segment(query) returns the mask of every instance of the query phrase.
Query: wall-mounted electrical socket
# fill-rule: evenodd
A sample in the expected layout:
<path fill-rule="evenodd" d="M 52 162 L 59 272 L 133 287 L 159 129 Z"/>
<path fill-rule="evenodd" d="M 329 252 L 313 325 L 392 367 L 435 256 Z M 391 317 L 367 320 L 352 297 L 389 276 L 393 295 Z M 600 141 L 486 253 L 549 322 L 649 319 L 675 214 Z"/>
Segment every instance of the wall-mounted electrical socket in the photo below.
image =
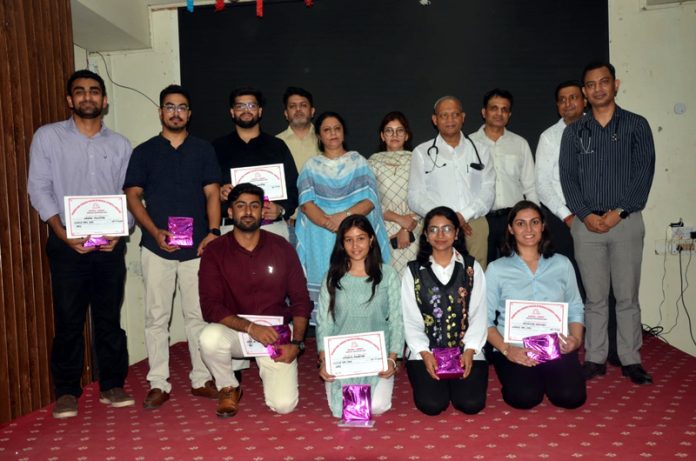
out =
<path fill-rule="evenodd" d="M 696 254 L 696 241 L 693 236 L 695 235 L 696 229 L 692 226 L 683 226 L 679 227 L 671 227 L 672 236 L 671 239 L 665 240 L 655 240 L 655 254 L 660 255 L 664 255 L 665 253 L 673 255 L 688 253 Z"/>

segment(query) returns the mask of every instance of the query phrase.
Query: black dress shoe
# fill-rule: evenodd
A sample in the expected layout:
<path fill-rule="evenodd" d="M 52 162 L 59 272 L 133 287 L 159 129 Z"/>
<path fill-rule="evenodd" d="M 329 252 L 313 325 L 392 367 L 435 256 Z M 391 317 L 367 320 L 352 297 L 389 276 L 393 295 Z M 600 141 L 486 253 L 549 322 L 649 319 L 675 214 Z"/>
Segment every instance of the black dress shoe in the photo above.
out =
<path fill-rule="evenodd" d="M 589 380 L 597 376 L 604 375 L 606 374 L 606 364 L 600 364 L 588 361 L 585 361 L 582 367 L 582 372 L 585 380 Z"/>
<path fill-rule="evenodd" d="M 623 376 L 629 377 L 632 382 L 639 385 L 648 384 L 652 384 L 652 379 L 651 375 L 647 373 L 644 369 L 641 364 L 631 364 L 633 365 L 622 366 L 622 372 Z"/>

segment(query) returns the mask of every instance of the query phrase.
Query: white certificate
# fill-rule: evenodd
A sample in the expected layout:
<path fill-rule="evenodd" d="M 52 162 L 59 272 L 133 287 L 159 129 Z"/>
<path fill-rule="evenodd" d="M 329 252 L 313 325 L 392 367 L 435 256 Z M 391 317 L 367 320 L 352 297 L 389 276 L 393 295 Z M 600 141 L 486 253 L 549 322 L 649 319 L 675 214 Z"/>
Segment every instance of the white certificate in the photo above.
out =
<path fill-rule="evenodd" d="M 128 236 L 128 223 L 126 199 L 126 195 L 107 195 L 103 196 L 64 196 L 64 202 L 67 238 L 77 238 L 91 236 Z"/>
<path fill-rule="evenodd" d="M 543 334 L 560 333 L 564 335 L 568 335 L 568 303 L 562 303 L 515 300 L 506 300 L 504 342 L 520 343 L 526 337 Z"/>
<path fill-rule="evenodd" d="M 264 345 L 250 337 L 246 332 L 240 332 L 240 340 L 243 352 L 245 357 L 266 356 L 270 355 Z M 282 316 L 245 315 L 240 315 L 239 316 L 257 324 L 267 326 L 282 325 L 284 320 Z"/>
<path fill-rule="evenodd" d="M 335 376 L 339 379 L 367 376 L 373 376 L 388 369 L 385 342 L 384 331 L 324 337 L 324 347 L 327 372 Z"/>
<path fill-rule="evenodd" d="M 269 201 L 284 200 L 288 199 L 287 194 L 284 167 L 282 163 L 250 167 L 234 168 L 230 170 L 232 187 L 242 183 L 251 183 L 262 188 Z"/>

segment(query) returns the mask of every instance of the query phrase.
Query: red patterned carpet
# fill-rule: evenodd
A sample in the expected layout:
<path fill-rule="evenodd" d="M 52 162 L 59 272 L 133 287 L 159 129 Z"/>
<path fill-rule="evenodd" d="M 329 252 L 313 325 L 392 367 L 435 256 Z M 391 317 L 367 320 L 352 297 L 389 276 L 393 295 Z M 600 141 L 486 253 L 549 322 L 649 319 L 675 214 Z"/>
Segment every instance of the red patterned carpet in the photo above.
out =
<path fill-rule="evenodd" d="M 637 387 L 621 376 L 620 369 L 610 367 L 606 376 L 591 381 L 588 386 L 588 401 L 584 407 L 573 411 L 557 409 L 546 402 L 530 412 L 510 409 L 500 398 L 500 388 L 492 368 L 486 409 L 477 416 L 468 416 L 449 410 L 438 417 L 428 417 L 415 410 L 405 369 L 398 375 L 392 411 L 377 418 L 374 428 L 338 428 L 328 410 L 322 385 L 316 372 L 313 348 L 301 360 L 300 405 L 294 413 L 284 416 L 273 414 L 265 407 L 255 366 L 244 374 L 245 393 L 237 417 L 221 421 L 215 415 L 215 401 L 192 397 L 189 393 L 187 350 L 183 342 L 172 347 L 172 399 L 158 410 L 146 411 L 140 406 L 147 389 L 146 379 L 147 365 L 143 361 L 131 367 L 127 388 L 137 399 L 136 407 L 113 409 L 99 403 L 97 386 L 90 385 L 81 399 L 78 417 L 61 421 L 51 418 L 52 405 L 0 427 L 0 460 L 282 460 L 286 461 L 389 460 L 656 460 L 696 459 L 696 359 L 650 337 L 643 348 L 644 364 L 656 379 L 654 385 Z"/>

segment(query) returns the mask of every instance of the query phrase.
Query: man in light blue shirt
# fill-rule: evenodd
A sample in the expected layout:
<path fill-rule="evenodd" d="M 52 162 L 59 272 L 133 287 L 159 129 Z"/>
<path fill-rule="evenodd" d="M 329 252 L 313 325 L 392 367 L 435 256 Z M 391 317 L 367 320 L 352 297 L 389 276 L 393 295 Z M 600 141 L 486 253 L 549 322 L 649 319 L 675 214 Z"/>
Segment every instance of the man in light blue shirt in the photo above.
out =
<path fill-rule="evenodd" d="M 94 339 L 99 372 L 100 402 L 116 407 L 132 406 L 135 400 L 123 390 L 128 368 L 127 336 L 120 326 L 120 311 L 123 298 L 126 273 L 125 260 L 125 240 L 107 236 L 108 245 L 85 247 L 86 238 L 67 238 L 64 196 L 119 195 L 131 153 L 131 146 L 126 138 L 106 128 L 102 122 L 102 113 L 108 104 L 104 82 L 100 76 L 88 70 L 74 72 L 67 83 L 67 102 L 73 113 L 68 120 L 42 126 L 36 132 L 31 143 L 28 191 L 32 205 L 50 228 L 46 249 L 50 267 L 54 307 L 55 334 L 51 354 L 51 371 L 57 399 L 53 412 L 55 419 L 77 416 L 77 400 L 82 392 L 80 382 L 83 369 L 84 346 L 83 331 L 87 308 L 90 307 L 94 326 Z M 129 214 L 129 228 L 134 223 Z"/>

